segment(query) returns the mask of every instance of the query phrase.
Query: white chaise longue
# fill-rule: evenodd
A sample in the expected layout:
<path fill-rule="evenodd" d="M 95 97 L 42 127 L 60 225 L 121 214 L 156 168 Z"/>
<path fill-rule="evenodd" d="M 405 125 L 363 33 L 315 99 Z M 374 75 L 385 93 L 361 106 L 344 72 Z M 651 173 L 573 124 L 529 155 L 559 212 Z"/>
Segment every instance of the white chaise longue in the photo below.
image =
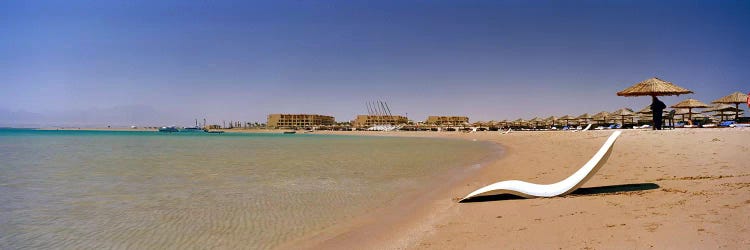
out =
<path fill-rule="evenodd" d="M 510 194 L 526 198 L 551 197 L 572 193 L 592 177 L 606 162 L 612 150 L 613 145 L 622 131 L 614 131 L 595 155 L 582 167 L 572 175 L 565 179 L 556 183 L 543 185 L 516 180 L 501 181 L 481 188 L 469 194 L 458 202 L 460 202 L 475 197 L 480 196 L 506 194 Z"/>

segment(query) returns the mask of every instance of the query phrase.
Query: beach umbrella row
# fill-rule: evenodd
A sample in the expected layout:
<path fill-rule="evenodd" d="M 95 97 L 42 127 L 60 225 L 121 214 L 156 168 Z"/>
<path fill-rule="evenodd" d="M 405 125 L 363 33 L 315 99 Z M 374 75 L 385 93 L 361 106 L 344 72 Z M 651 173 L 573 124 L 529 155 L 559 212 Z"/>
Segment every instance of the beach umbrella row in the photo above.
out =
<path fill-rule="evenodd" d="M 688 119 L 692 121 L 692 113 L 693 115 L 692 109 L 695 108 L 706 108 L 710 107 L 709 105 L 695 99 L 690 98 L 685 100 L 684 100 L 670 107 L 673 108 L 687 108 L 688 110 L 687 115 L 688 113 Z"/>
<path fill-rule="evenodd" d="M 712 101 L 712 103 L 727 104 L 735 104 L 735 109 L 739 110 L 739 104 L 743 103 L 748 102 L 748 95 L 740 92 L 735 92 L 731 94 L 723 97 L 716 100 Z M 736 111 L 735 114 L 735 120 L 737 120 L 739 116 L 739 111 Z"/>

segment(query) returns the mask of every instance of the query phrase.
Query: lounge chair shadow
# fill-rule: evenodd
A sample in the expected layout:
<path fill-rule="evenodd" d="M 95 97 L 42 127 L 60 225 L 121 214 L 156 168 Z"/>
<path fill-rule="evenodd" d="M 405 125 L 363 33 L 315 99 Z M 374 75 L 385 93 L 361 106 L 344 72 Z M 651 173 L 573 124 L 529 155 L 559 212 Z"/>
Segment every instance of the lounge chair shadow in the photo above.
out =
<path fill-rule="evenodd" d="M 602 194 L 623 192 L 627 192 L 642 191 L 647 190 L 658 189 L 660 186 L 654 183 L 636 183 L 634 184 L 629 184 L 615 185 L 594 187 L 580 188 L 570 194 L 573 195 L 587 195 Z"/>
<path fill-rule="evenodd" d="M 633 184 L 628 184 L 614 185 L 594 187 L 580 188 L 568 195 L 577 196 L 581 196 L 603 194 L 609 194 L 627 192 L 631 192 L 657 189 L 661 187 L 654 183 L 637 183 Z M 469 203 L 478 202 L 497 201 L 508 200 L 527 199 L 520 196 L 509 194 L 500 194 L 496 195 L 490 195 L 473 197 L 460 202 L 463 203 Z"/>

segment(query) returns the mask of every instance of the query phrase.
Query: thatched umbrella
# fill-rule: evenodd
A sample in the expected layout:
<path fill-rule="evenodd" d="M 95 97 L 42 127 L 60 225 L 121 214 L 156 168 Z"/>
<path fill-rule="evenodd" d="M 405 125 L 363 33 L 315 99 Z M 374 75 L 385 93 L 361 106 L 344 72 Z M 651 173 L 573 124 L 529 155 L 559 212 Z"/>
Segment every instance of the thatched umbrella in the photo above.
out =
<path fill-rule="evenodd" d="M 651 105 L 647 105 L 647 106 L 635 113 L 642 114 L 651 114 L 654 112 L 651 109 Z"/>
<path fill-rule="evenodd" d="M 617 93 L 618 96 L 624 96 L 628 97 L 637 96 L 650 96 L 654 97 L 659 96 L 668 96 L 675 95 L 688 94 L 693 93 L 692 91 L 676 85 L 670 82 L 665 81 L 655 77 L 643 81 L 636 84 Z"/>
<path fill-rule="evenodd" d="M 566 115 L 561 117 L 560 116 L 559 120 L 565 120 L 566 122 L 566 126 L 569 126 L 570 124 L 569 120 L 573 120 L 577 119 L 569 115 Z"/>
<path fill-rule="evenodd" d="M 628 97 L 635 96 L 664 96 L 685 94 L 694 93 L 687 89 L 677 86 L 670 82 L 665 81 L 655 77 L 643 81 L 636 84 L 617 93 L 618 96 L 624 96 Z"/>
<path fill-rule="evenodd" d="M 726 118 L 730 117 L 730 116 L 735 114 L 735 112 L 734 112 L 719 111 L 714 114 L 714 117 L 723 121 L 724 121 L 728 120 Z M 744 115 L 744 112 L 739 112 L 739 113 L 741 116 Z"/>
<path fill-rule="evenodd" d="M 684 118 L 685 115 L 691 115 L 700 114 L 700 112 L 689 110 L 691 109 L 683 108 L 678 108 L 673 110 L 675 110 L 675 115 L 680 115 L 680 120 L 682 121 L 686 120 Z"/>
<path fill-rule="evenodd" d="M 521 127 L 523 123 L 527 123 L 525 122 L 527 121 L 521 118 L 518 119 L 513 121 L 514 124 L 518 124 L 517 126 Z"/>
<path fill-rule="evenodd" d="M 504 126 L 508 126 L 506 125 L 510 122 L 506 119 L 503 120 L 499 122 L 499 123 L 503 125 Z"/>
<path fill-rule="evenodd" d="M 716 112 L 717 115 L 721 117 L 721 120 L 725 120 L 725 117 L 728 115 L 724 112 L 729 112 L 733 113 L 737 116 L 744 110 L 729 105 L 727 104 L 715 104 L 717 105 L 711 107 L 706 110 L 703 111 L 704 113 L 709 112 Z"/>
<path fill-rule="evenodd" d="M 621 108 L 616 111 L 611 113 L 613 115 L 622 117 L 621 118 L 621 120 L 623 125 L 625 124 L 624 121 L 626 116 L 634 116 L 635 114 L 633 111 L 628 108 Z"/>
<path fill-rule="evenodd" d="M 559 119 L 555 116 L 552 116 L 545 118 L 545 122 L 546 121 L 552 125 L 550 126 L 556 126 L 556 121 Z"/>
<path fill-rule="evenodd" d="M 582 121 L 587 124 L 590 119 L 591 121 L 592 117 L 587 113 L 585 113 L 575 118 L 579 120 L 580 122 L 580 120 L 584 120 Z"/>
<path fill-rule="evenodd" d="M 592 116 L 592 119 L 596 121 L 601 121 L 602 123 L 606 123 L 606 122 L 611 115 L 609 112 L 603 111 L 598 113 L 597 113 Z"/>
<path fill-rule="evenodd" d="M 685 100 L 684 100 L 670 107 L 673 108 L 687 108 L 688 110 L 688 116 L 689 120 L 692 120 L 692 109 L 695 108 L 705 108 L 709 107 L 709 105 L 697 100 L 690 98 Z"/>
<path fill-rule="evenodd" d="M 704 113 L 707 112 L 717 112 L 721 111 L 728 112 L 726 111 L 736 112 L 740 112 L 744 110 L 742 109 L 740 109 L 727 104 L 716 104 L 712 106 L 703 111 Z"/>
<path fill-rule="evenodd" d="M 531 123 L 534 123 L 535 128 L 538 127 L 539 122 L 543 122 L 543 120 L 541 118 L 535 117 L 528 121 Z"/>
<path fill-rule="evenodd" d="M 642 114 L 653 114 L 653 112 L 651 108 L 651 105 L 647 105 L 642 109 L 635 113 Z M 662 112 L 663 114 L 670 113 L 667 110 L 663 110 Z"/>
<path fill-rule="evenodd" d="M 739 104 L 744 103 L 748 101 L 748 95 L 740 92 L 735 92 L 731 94 L 723 97 L 716 100 L 712 101 L 712 103 L 735 104 L 735 108 L 739 110 Z M 735 120 L 738 120 L 739 115 L 739 111 L 738 110 L 735 114 Z"/>

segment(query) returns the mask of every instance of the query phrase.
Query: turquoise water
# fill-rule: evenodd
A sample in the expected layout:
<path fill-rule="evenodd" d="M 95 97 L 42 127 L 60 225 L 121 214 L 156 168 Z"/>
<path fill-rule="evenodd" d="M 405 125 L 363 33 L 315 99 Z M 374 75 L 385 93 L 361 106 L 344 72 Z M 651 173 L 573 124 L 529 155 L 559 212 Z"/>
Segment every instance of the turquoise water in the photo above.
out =
<path fill-rule="evenodd" d="M 255 249 L 270 248 L 279 244 L 342 222 L 380 206 L 400 193 L 418 190 L 436 174 L 452 168 L 469 166 L 492 154 L 495 149 L 483 143 L 455 140 L 412 138 L 227 133 L 223 134 L 89 131 L 45 131 L 0 129 L 0 249 L 39 248 L 88 249 L 115 248 L 153 249 L 174 248 L 214 248 Z"/>

